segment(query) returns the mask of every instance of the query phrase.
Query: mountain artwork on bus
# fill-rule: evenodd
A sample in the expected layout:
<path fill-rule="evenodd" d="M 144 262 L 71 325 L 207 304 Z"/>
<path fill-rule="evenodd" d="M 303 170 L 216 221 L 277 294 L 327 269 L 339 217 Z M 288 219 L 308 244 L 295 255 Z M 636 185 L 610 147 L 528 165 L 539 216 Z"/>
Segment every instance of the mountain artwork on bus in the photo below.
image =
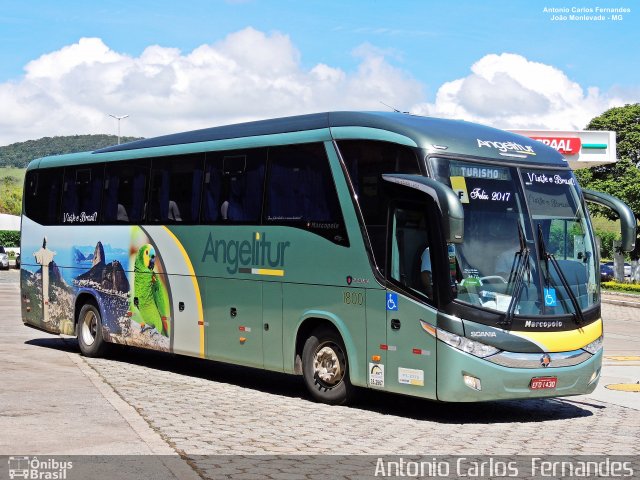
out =
<path fill-rule="evenodd" d="M 29 300 L 30 312 L 42 318 L 41 328 L 53 332 L 73 335 L 75 299 L 82 294 L 88 294 L 95 298 L 103 314 L 103 335 L 109 342 L 168 351 L 171 319 L 171 307 L 168 291 L 168 278 L 165 274 L 162 259 L 151 243 L 149 236 L 140 227 L 132 227 L 124 231 L 120 231 L 116 237 L 106 233 L 105 228 L 97 228 L 90 244 L 86 236 L 81 244 L 69 244 L 63 232 L 48 231 L 39 249 L 27 242 L 25 252 L 32 252 L 36 265 L 27 264 L 22 268 L 23 293 Z M 108 243 L 100 238 L 108 238 Z"/>

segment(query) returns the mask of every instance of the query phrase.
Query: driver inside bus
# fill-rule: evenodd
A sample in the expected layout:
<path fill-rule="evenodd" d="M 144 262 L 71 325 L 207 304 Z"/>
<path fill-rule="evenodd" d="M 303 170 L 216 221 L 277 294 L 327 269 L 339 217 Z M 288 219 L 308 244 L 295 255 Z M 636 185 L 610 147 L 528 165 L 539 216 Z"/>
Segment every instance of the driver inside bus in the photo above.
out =
<path fill-rule="evenodd" d="M 493 252 L 499 252 L 495 255 L 494 272 L 489 274 L 502 277 L 507 281 L 514 263 L 515 254 L 520 250 L 520 244 L 518 234 L 517 219 L 506 216 L 498 217 L 492 222 L 490 231 L 488 236 L 490 241 L 494 246 Z"/>

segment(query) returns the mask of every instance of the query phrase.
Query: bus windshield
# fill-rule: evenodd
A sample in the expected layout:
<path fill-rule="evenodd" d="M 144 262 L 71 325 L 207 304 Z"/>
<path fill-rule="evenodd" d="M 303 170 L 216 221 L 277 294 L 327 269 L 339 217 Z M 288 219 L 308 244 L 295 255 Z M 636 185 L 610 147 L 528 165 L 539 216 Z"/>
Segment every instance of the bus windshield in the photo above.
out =
<path fill-rule="evenodd" d="M 437 179 L 450 186 L 458 194 L 465 211 L 464 243 L 449 246 L 450 263 L 455 265 L 455 282 L 458 301 L 512 315 L 564 315 L 588 308 L 598 301 L 598 285 L 595 267 L 595 251 L 575 178 L 570 170 L 527 169 L 445 159 L 434 159 L 433 164 Z"/>

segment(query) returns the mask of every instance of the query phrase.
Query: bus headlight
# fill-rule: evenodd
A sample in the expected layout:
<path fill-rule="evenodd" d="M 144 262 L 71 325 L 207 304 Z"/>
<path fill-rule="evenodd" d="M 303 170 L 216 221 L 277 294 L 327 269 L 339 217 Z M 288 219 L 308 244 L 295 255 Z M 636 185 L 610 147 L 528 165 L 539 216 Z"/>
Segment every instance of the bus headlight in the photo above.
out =
<path fill-rule="evenodd" d="M 475 341 L 446 331 L 441 329 L 437 329 L 436 334 L 437 338 L 449 345 L 455 348 L 480 358 L 484 358 L 499 352 L 498 348 Z"/>
<path fill-rule="evenodd" d="M 600 337 L 582 348 L 584 350 L 592 354 L 595 354 L 602 349 L 603 345 L 603 336 L 600 336 Z"/>

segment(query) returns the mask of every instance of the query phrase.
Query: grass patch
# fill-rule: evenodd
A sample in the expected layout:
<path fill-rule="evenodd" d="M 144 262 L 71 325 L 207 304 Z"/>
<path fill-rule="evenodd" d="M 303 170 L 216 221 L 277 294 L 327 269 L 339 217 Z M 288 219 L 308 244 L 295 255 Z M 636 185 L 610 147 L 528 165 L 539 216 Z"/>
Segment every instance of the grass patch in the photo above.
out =
<path fill-rule="evenodd" d="M 23 182 L 26 170 L 25 168 L 7 167 L 0 167 L 0 179 L 8 177 L 12 177 L 16 178 L 21 182 Z"/>
<path fill-rule="evenodd" d="M 618 220 L 613 221 L 603 217 L 599 216 L 591 216 L 591 220 L 594 230 L 596 230 L 614 233 L 620 235 L 620 221 Z"/>

